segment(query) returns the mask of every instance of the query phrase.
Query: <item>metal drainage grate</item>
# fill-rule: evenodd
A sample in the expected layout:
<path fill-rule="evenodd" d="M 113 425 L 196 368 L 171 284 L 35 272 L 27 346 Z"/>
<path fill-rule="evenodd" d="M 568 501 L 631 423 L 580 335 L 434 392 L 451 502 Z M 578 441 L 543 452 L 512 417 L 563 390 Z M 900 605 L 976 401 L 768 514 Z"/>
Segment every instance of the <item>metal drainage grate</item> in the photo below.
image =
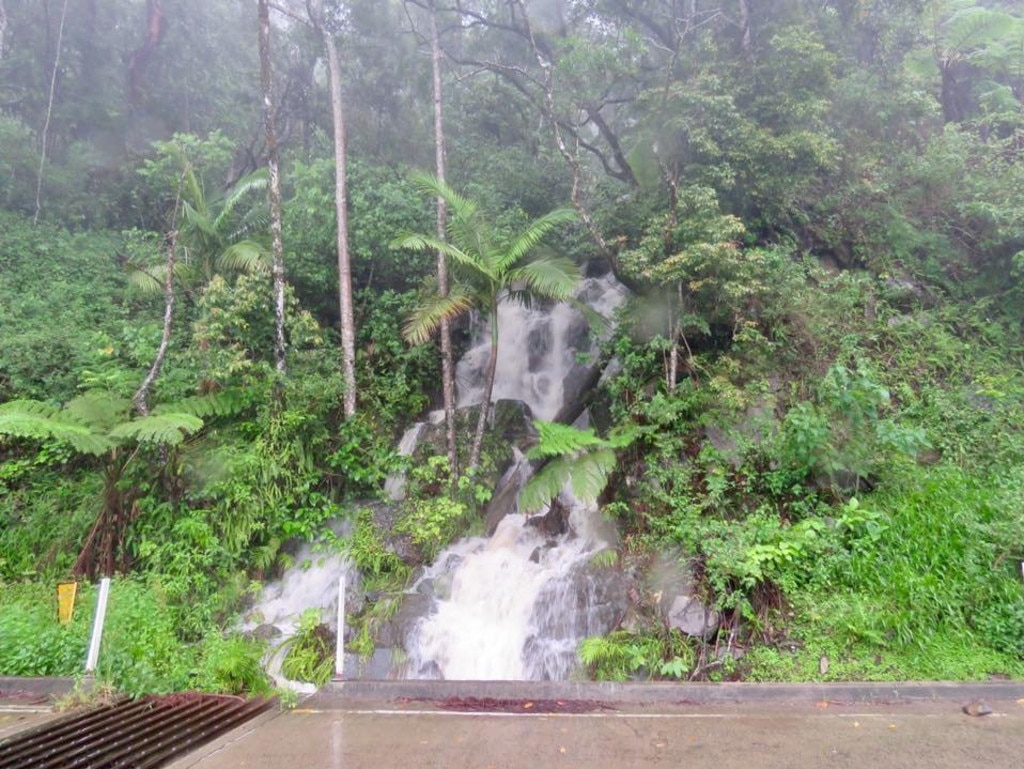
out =
<path fill-rule="evenodd" d="M 271 707 L 276 700 L 245 700 L 236 697 L 196 694 L 175 694 L 160 696 L 149 696 L 135 701 L 125 700 L 67 716 L 20 733 L 0 743 L 0 769 L 152 769 L 211 740 Z"/>

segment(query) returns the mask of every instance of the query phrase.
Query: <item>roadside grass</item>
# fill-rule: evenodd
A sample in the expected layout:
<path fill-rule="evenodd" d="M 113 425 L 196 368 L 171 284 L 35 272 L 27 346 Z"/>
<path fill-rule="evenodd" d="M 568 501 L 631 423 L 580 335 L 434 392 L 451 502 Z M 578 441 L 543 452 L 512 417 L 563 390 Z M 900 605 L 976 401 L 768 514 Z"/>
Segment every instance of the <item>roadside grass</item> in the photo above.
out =
<path fill-rule="evenodd" d="M 850 532 L 843 550 L 829 557 L 829 565 L 813 583 L 789 596 L 787 618 L 788 646 L 756 646 L 744 660 L 751 680 L 976 680 L 994 676 L 1024 678 L 1024 593 L 1019 570 L 1024 553 L 1024 517 L 1020 514 L 1024 485 L 1024 473 L 1017 469 L 979 478 L 953 466 L 939 466 L 902 475 L 859 503 L 864 518 L 874 525 Z"/>
<path fill-rule="evenodd" d="M 267 694 L 271 687 L 260 665 L 264 649 L 260 643 L 210 627 L 198 642 L 185 643 L 177 636 L 170 611 L 155 586 L 139 580 L 117 579 L 112 584 L 97 673 L 100 683 L 131 695 L 189 690 L 209 692 Z M 93 585 L 80 585 L 74 619 L 65 626 L 58 623 L 55 586 L 40 582 L 0 583 L 0 675 L 77 677 L 83 674 L 97 591 Z"/>

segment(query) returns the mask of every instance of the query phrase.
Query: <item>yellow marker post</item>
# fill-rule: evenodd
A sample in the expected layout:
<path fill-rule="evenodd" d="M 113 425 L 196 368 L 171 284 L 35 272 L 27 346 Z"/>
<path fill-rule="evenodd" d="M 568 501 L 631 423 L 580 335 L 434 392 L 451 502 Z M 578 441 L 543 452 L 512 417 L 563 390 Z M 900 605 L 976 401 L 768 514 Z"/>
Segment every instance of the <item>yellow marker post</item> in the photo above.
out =
<path fill-rule="evenodd" d="M 73 617 L 75 603 L 77 592 L 77 582 L 65 582 L 57 584 L 58 608 L 58 619 L 61 624 L 65 624 L 70 623 Z"/>

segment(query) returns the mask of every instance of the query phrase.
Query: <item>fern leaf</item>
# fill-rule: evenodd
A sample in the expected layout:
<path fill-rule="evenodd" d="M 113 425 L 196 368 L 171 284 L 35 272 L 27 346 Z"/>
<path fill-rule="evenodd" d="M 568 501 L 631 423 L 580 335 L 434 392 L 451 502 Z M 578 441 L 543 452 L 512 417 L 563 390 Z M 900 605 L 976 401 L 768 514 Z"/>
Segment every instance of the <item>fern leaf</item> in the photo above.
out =
<path fill-rule="evenodd" d="M 67 443 L 78 452 L 97 455 L 103 453 L 112 447 L 112 442 L 104 436 L 93 431 L 88 426 L 62 421 L 60 412 L 48 405 L 35 401 L 14 401 L 0 405 L 0 435 L 37 441 L 56 440 Z"/>
<path fill-rule="evenodd" d="M 192 415 L 200 418 L 219 417 L 236 415 L 245 410 L 249 404 L 249 398 L 244 391 L 237 389 L 229 389 L 210 394 L 185 398 L 171 403 L 159 405 L 152 410 L 151 415 L 155 416 L 175 413 Z"/>
<path fill-rule="evenodd" d="M 119 425 L 109 433 L 112 438 L 124 440 L 135 440 L 139 442 L 174 446 L 182 442 L 187 434 L 200 430 L 204 424 L 202 419 L 191 414 L 175 412 L 171 413 L 153 414 Z"/>
<path fill-rule="evenodd" d="M 59 413 L 59 409 L 45 402 L 26 399 L 19 399 L 10 401 L 0 404 L 0 415 L 11 413 L 20 414 L 28 414 L 48 418 L 55 418 Z"/>
<path fill-rule="evenodd" d="M 73 399 L 66 405 L 63 413 L 67 420 L 85 425 L 96 431 L 106 432 L 126 419 L 130 408 L 130 401 L 102 390 L 94 390 L 85 393 Z"/>
<path fill-rule="evenodd" d="M 570 472 L 573 494 L 581 502 L 595 502 L 606 486 L 610 475 L 616 464 L 616 458 L 614 452 L 610 449 L 605 448 L 581 456 L 573 461 Z"/>
<path fill-rule="evenodd" d="M 571 460 L 559 459 L 549 463 L 538 473 L 530 479 L 520 492 L 519 505 L 521 512 L 528 513 L 538 511 L 552 500 L 556 498 L 570 478 L 570 466 Z"/>
<path fill-rule="evenodd" d="M 608 446 L 606 442 L 594 434 L 593 430 L 580 430 L 571 426 L 557 423 L 535 420 L 534 425 L 538 431 L 539 439 L 538 444 L 529 451 L 527 455 L 528 459 L 535 459 L 561 456 L 575 453 L 585 449 Z"/>

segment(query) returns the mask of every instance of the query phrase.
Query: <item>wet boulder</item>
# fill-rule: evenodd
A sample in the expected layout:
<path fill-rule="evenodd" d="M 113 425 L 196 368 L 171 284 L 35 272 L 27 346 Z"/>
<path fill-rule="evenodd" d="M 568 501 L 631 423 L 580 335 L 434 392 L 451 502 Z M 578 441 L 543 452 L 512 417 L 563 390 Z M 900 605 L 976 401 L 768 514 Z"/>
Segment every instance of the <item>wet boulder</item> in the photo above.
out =
<path fill-rule="evenodd" d="M 706 639 L 711 638 L 717 631 L 721 622 L 721 616 L 716 610 L 708 608 L 696 597 L 692 595 L 677 595 L 671 603 L 666 618 L 669 627 L 677 629 L 688 636 Z"/>

